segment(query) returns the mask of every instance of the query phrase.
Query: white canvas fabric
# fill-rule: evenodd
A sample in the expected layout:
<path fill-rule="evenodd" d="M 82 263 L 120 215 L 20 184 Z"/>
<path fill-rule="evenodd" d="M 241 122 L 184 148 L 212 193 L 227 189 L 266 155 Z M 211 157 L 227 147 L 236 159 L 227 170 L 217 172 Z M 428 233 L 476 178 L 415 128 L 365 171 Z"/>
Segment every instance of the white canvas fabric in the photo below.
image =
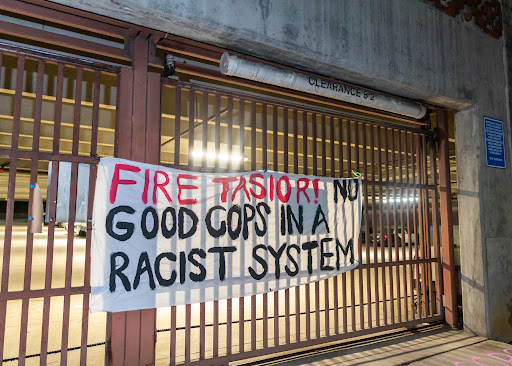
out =
<path fill-rule="evenodd" d="M 197 173 L 113 158 L 102 158 L 98 168 L 93 214 L 91 279 L 92 292 L 91 311 L 124 311 L 187 304 L 245 296 L 283 289 L 332 277 L 358 266 L 358 251 L 362 204 L 362 187 L 360 179 L 329 178 L 264 171 L 236 173 Z"/>

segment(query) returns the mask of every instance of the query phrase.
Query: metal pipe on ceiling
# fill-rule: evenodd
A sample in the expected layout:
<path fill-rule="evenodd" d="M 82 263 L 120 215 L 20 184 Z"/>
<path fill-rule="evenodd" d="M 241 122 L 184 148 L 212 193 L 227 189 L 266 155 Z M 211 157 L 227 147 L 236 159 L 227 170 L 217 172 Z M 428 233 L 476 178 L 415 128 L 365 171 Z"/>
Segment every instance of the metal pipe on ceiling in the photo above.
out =
<path fill-rule="evenodd" d="M 371 90 L 359 87 L 349 84 L 300 73 L 290 70 L 245 59 L 239 57 L 226 52 L 221 56 L 220 69 L 221 73 L 225 75 L 238 77 L 308 93 L 377 109 L 410 117 L 417 119 L 421 119 L 426 115 L 427 109 L 420 103 L 384 94 Z"/>

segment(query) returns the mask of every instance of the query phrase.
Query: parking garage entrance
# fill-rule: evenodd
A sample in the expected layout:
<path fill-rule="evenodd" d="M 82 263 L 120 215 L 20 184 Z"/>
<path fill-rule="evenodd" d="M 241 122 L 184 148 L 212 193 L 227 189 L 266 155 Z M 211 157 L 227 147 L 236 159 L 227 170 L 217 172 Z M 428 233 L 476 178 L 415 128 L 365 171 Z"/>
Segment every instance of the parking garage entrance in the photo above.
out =
<path fill-rule="evenodd" d="M 132 65 L 126 66 L 37 51 L 5 43 L 0 46 L 0 179 L 1 229 L 0 355 L 4 363 L 119 364 L 227 364 L 232 361 L 251 358 L 439 320 L 457 323 L 453 277 L 453 238 L 451 232 L 450 180 L 447 141 L 447 111 L 436 110 L 427 120 L 415 121 L 364 110 L 253 83 L 233 82 L 208 67 L 194 66 L 187 58 L 210 60 L 221 51 L 209 46 L 202 49 L 197 43 L 167 38 L 155 45 L 155 56 L 172 51 L 177 58 L 175 76 L 162 78 L 160 69 L 148 68 L 148 33 L 133 37 Z M 100 157 L 114 156 L 187 170 L 207 172 L 272 171 L 330 177 L 363 177 L 363 214 L 357 268 L 328 280 L 248 297 L 121 313 L 90 313 L 90 277 L 91 225 L 96 169 Z M 35 183 L 41 188 L 46 212 L 43 233 L 33 233 L 31 216 Z"/>

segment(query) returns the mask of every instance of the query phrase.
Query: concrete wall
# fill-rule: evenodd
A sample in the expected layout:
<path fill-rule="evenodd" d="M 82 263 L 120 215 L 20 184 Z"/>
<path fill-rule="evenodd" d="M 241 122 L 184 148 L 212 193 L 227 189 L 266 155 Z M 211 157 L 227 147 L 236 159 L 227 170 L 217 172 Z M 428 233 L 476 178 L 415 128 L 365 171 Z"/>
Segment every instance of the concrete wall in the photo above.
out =
<path fill-rule="evenodd" d="M 297 0 L 244 0 L 137 0 L 55 0 L 60 3 L 232 49 L 410 98 L 422 100 L 456 109 L 456 136 L 459 179 L 460 231 L 465 327 L 479 334 L 504 341 L 512 341 L 512 194 L 510 135 L 503 39 L 497 40 L 483 33 L 475 26 L 447 16 L 429 4 L 416 0 L 327 0 L 319 1 Z M 507 169 L 501 170 L 486 167 L 483 128 L 483 115 L 505 120 Z"/>

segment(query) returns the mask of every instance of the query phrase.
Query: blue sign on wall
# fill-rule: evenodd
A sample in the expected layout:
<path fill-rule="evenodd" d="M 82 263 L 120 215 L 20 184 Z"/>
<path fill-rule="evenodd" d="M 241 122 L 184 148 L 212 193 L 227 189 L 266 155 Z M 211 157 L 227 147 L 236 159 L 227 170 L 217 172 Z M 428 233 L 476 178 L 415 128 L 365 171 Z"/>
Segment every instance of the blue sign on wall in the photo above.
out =
<path fill-rule="evenodd" d="M 504 139 L 503 121 L 487 117 L 484 117 L 484 121 L 485 141 L 486 150 L 487 166 L 496 168 L 505 169 L 506 166 Z"/>

